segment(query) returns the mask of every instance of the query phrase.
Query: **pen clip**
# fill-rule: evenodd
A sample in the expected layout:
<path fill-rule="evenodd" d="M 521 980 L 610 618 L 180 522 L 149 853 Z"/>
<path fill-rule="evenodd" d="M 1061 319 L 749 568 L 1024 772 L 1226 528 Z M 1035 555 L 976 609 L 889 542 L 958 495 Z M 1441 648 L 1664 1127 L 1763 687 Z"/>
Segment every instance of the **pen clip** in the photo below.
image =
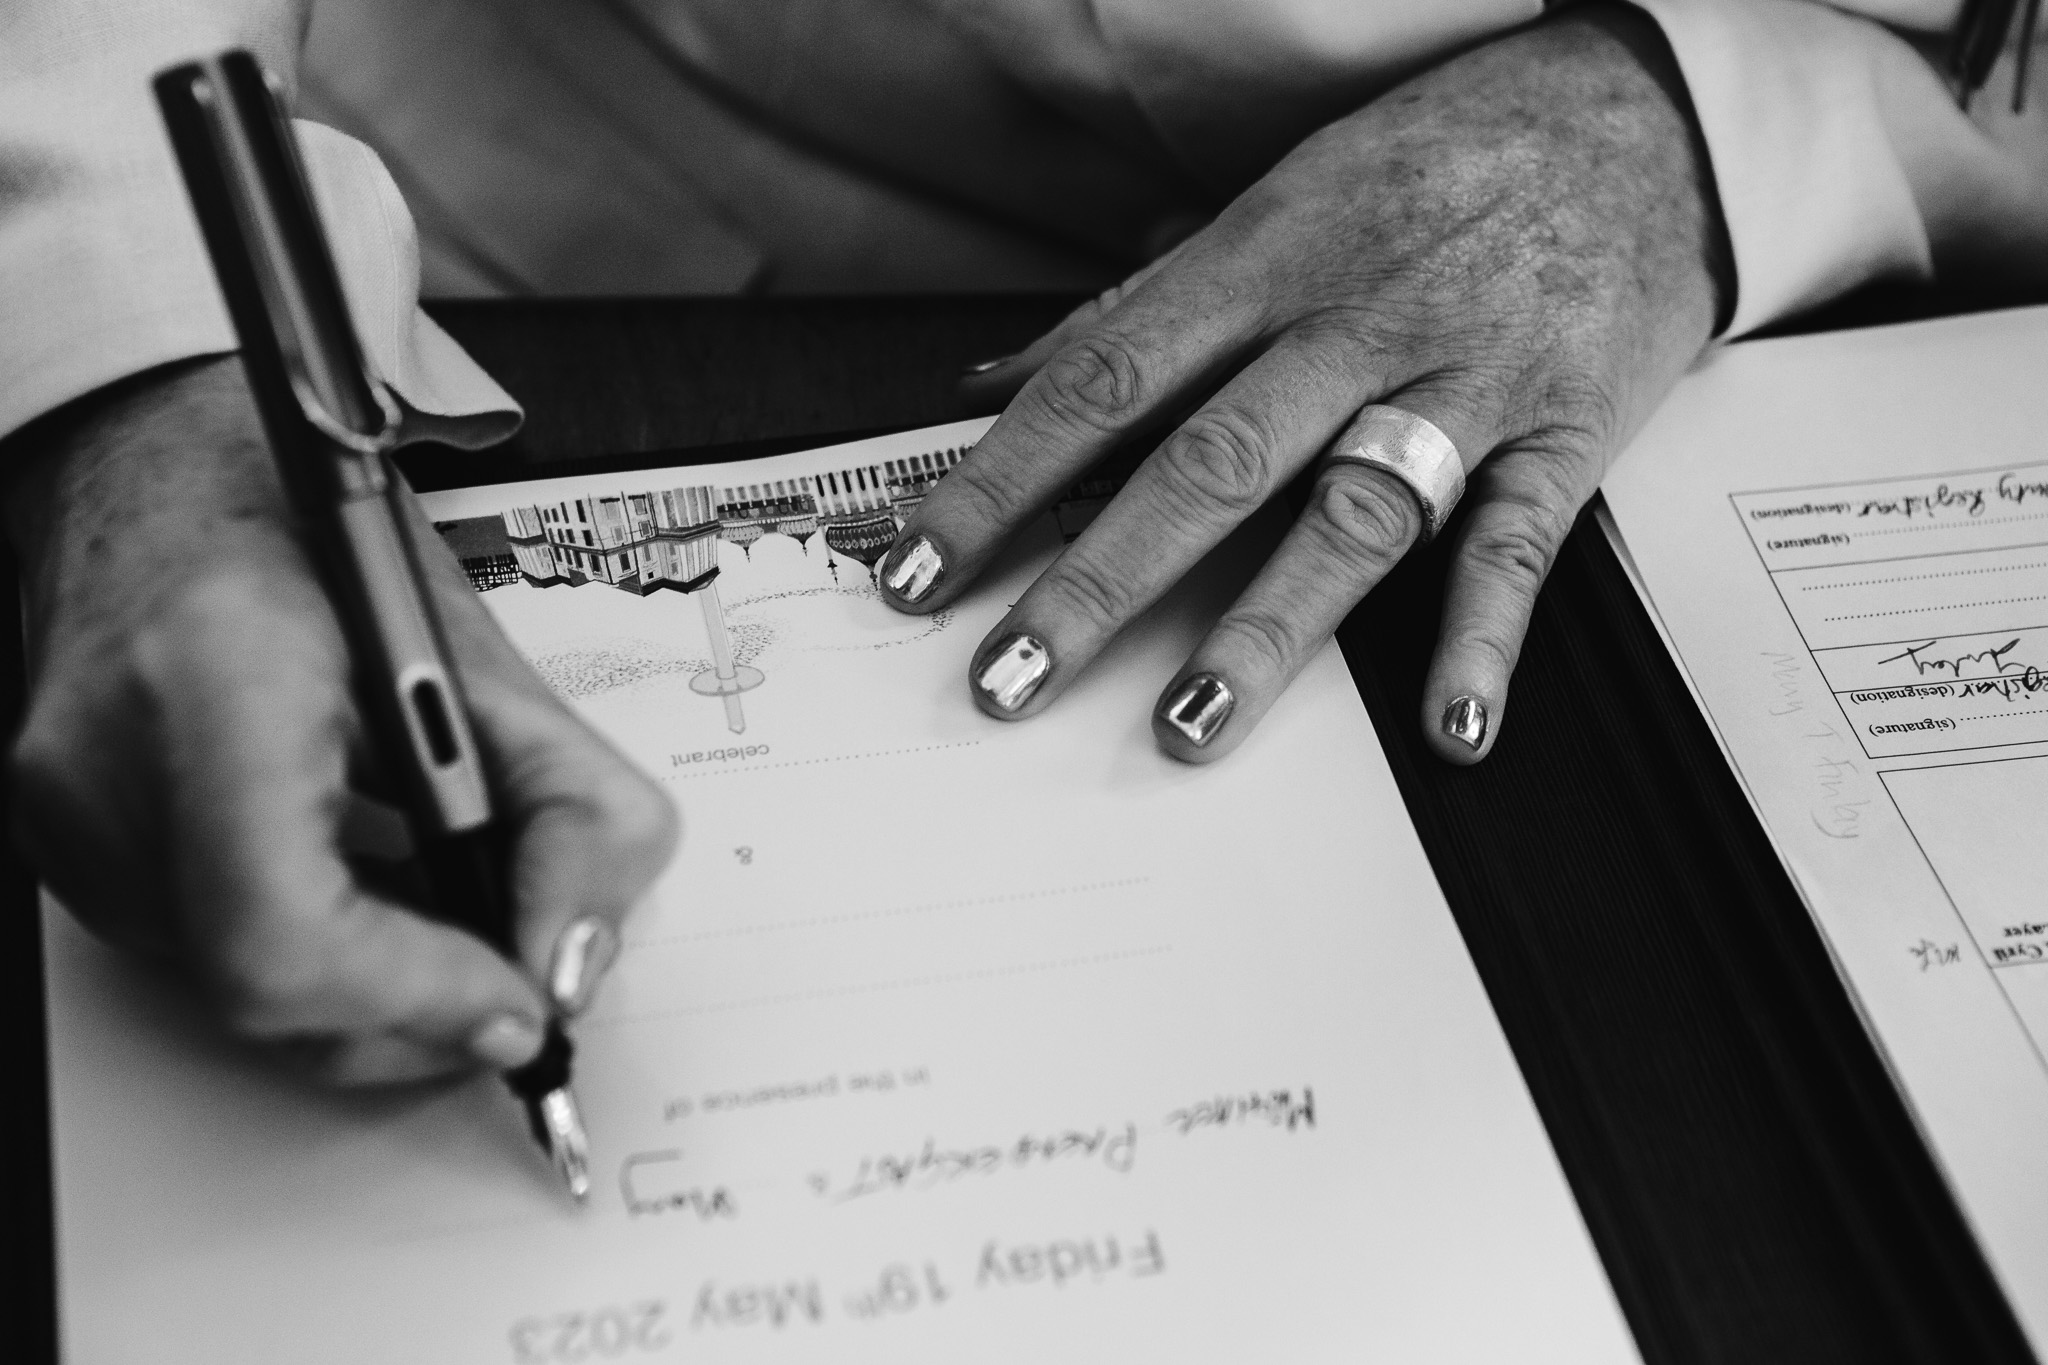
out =
<path fill-rule="evenodd" d="M 253 313 L 260 316 L 273 359 L 304 423 L 323 438 L 331 468 L 304 472 L 342 498 L 381 493 L 389 485 L 383 457 L 396 443 L 401 412 L 362 348 L 314 202 L 297 143 L 275 78 L 246 52 L 232 52 L 176 72 L 204 126 L 218 180 L 233 221 Z M 245 349 L 253 344 L 247 327 L 256 317 L 241 317 Z"/>
<path fill-rule="evenodd" d="M 380 428 L 372 434 L 357 433 L 332 415 L 322 403 L 301 361 L 287 349 L 285 359 L 288 379 L 301 411 L 307 422 L 336 444 L 367 461 L 375 462 L 395 446 L 401 415 L 386 385 L 365 370 L 364 378 L 381 418 Z"/>

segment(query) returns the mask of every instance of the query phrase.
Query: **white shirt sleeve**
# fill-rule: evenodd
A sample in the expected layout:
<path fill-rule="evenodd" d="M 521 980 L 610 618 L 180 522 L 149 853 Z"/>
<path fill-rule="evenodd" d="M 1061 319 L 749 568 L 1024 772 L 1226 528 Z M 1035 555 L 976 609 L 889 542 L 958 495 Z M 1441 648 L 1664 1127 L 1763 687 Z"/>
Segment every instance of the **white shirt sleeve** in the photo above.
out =
<path fill-rule="evenodd" d="M 1832 6 L 1805 0 L 1632 0 L 1660 23 L 1682 69 L 1710 154 L 1735 257 L 1739 294 L 1730 334 L 1739 335 L 1880 278 L 1970 280 L 2021 296 L 2048 281 L 2048 92 L 2039 69 L 2026 116 L 2010 113 L 2011 53 L 1966 116 L 1937 74 L 1930 55 L 1944 47 L 1956 0 L 1847 0 Z"/>
<path fill-rule="evenodd" d="M 1739 287 L 1730 333 L 1736 335 L 1814 307 L 1874 279 L 1974 276 L 2014 293 L 2048 287 L 2048 43 L 2037 54 L 2035 92 L 2025 119 L 2009 116 L 2010 57 L 1965 118 L 1922 51 L 1940 50 L 1961 0 L 1631 0 L 1659 23 L 1675 53 L 1704 133 L 1733 247 Z M 1451 49 L 1537 17 L 1533 0 L 1091 0 L 1119 76 L 1170 146 L 1213 184 L 1241 185 L 1302 132 L 1301 111 L 1328 119 Z"/>
<path fill-rule="evenodd" d="M 303 28 L 302 6 L 278 0 L 10 0 L 0 7 L 0 434 L 119 378 L 173 361 L 235 350 L 235 339 L 156 109 L 150 79 L 165 66 L 232 46 L 250 47 L 274 70 L 290 76 Z M 300 123 L 308 167 L 366 350 L 402 402 L 408 436 L 477 446 L 507 435 L 520 420 L 517 405 L 417 308 L 418 254 L 412 221 L 390 179 L 369 149 L 328 129 Z"/>

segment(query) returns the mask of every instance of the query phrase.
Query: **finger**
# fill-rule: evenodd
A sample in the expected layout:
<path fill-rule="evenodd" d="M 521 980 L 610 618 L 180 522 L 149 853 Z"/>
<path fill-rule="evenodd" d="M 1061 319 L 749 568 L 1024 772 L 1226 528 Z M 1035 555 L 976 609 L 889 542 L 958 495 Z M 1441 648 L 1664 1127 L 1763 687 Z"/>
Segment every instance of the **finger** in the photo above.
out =
<path fill-rule="evenodd" d="M 600 981 L 618 954 L 621 922 L 665 867 L 677 844 L 679 821 L 669 797 L 562 702 L 507 640 L 414 499 L 407 498 L 408 524 L 429 579 L 462 683 L 498 815 L 511 833 L 511 878 L 518 952 L 557 1010 L 573 1015 L 587 1008 Z"/>
<path fill-rule="evenodd" d="M 1214 761 L 1242 743 L 1350 612 L 1416 542 L 1423 529 L 1421 506 L 1410 487 L 1389 472 L 1355 463 L 1333 461 L 1318 476 L 1306 507 L 1267 563 L 1188 659 L 1153 711 L 1154 733 L 1164 751 L 1190 762 Z M 1468 468 L 1491 447 L 1496 427 L 1480 412 L 1468 386 L 1451 379 L 1432 379 L 1380 400 L 1432 421 L 1452 440 Z"/>
<path fill-rule="evenodd" d="M 188 951 L 239 1033 L 262 1041 L 313 1040 L 328 1078 L 345 1082 L 399 1079 L 476 1063 L 515 1067 L 537 1052 L 548 1009 L 526 976 L 479 940 L 366 891 L 355 879 L 340 847 L 353 710 L 344 688 L 340 642 L 314 588 L 236 577 L 199 584 L 182 598 L 179 621 L 153 664 L 161 694 L 183 701 L 164 721 L 166 764 L 174 797 L 168 825 L 177 857 L 171 860 Z"/>
<path fill-rule="evenodd" d="M 1303 331 L 1283 336 L 1176 431 L 1141 465 L 1113 501 L 1023 595 L 977 650 L 971 673 L 976 701 L 991 714 L 1008 720 L 1034 714 L 1052 702 L 1121 629 L 1150 606 L 1314 457 L 1359 406 L 1360 386 L 1371 387 L 1354 350 Z"/>
<path fill-rule="evenodd" d="M 1165 269 L 1128 294 L 1085 332 L 1063 345 L 1030 380 L 964 461 L 939 482 L 914 512 L 881 566 L 879 577 L 889 601 L 906 610 L 927 612 L 954 598 L 980 572 L 1014 533 L 1029 524 L 1094 463 L 1166 417 L 1221 374 L 1257 336 L 1262 319 L 1252 290 L 1231 283 L 1238 266 L 1219 249 L 1190 249 L 1173 269 Z"/>
<path fill-rule="evenodd" d="M 1513 449 L 1501 451 L 1474 482 L 1472 506 L 1454 554 L 1447 579 L 1442 627 L 1423 693 L 1423 726 L 1433 748 L 1450 762 L 1477 763 L 1488 754 L 1499 735 L 1512 674 L 1542 585 L 1576 517 L 1598 480 L 1600 464 L 1590 456 L 1568 451 Z"/>
<path fill-rule="evenodd" d="M 1190 239 L 1182 241 L 1120 283 L 1110 287 L 1071 311 L 1060 323 L 1019 352 L 969 365 L 962 374 L 961 385 L 964 400 L 976 411 L 994 411 L 1008 402 L 1032 375 L 1063 347 L 1082 336 L 1145 282 L 1165 268 L 1187 248 Z"/>

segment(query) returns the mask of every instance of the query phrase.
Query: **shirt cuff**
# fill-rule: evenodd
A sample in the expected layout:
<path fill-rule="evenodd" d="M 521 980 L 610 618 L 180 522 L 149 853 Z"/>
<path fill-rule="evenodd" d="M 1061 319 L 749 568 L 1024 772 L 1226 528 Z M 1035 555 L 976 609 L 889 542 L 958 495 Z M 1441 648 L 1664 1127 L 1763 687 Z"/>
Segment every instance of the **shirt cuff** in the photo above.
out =
<path fill-rule="evenodd" d="M 55 163 L 50 183 L 15 196 L 0 218 L 0 364 L 0 437 L 40 415 L 124 377 L 179 360 L 234 351 L 238 346 L 168 143 L 159 135 L 112 164 Z M 322 125 L 297 123 L 308 172 L 366 354 L 400 401 L 402 441 L 432 439 L 472 449 L 506 438 L 523 420 L 519 406 L 418 308 L 419 256 L 413 221 L 388 174 L 369 148 Z M 0 162 L 27 155 L 10 148 Z"/>
<path fill-rule="evenodd" d="M 1876 24 L 1800 0 L 1631 0 L 1660 24 L 1684 76 L 1711 160 L 1734 257 L 1738 294 L 1727 336 L 1739 336 L 1881 278 L 1929 279 L 1933 269 L 1927 231 L 1898 152 L 1887 133 L 1878 84 L 1892 64 L 1877 47 L 1897 41 Z"/>

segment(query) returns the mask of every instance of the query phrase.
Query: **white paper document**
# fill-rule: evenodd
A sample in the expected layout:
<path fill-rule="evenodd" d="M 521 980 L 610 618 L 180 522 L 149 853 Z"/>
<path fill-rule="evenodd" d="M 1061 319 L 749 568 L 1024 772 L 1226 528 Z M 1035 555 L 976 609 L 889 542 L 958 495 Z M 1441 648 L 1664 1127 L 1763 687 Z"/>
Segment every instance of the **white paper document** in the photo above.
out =
<path fill-rule="evenodd" d="M 1641 586 L 1860 1006 L 2037 1352 L 2048 1346 L 2048 892 L 2048 385 L 2048 309 L 1729 347 L 1687 378 L 1612 471 L 1603 489 Z"/>
<path fill-rule="evenodd" d="M 984 585 L 926 619 L 897 615 L 879 599 L 870 571 L 908 509 L 986 426 L 974 422 L 766 461 L 544 482 L 434 495 L 428 506 L 497 617 L 546 679 L 679 802 L 687 833 L 591 1012 L 573 1027 L 596 1186 L 587 1208 L 568 1202 L 495 1081 L 381 1096 L 316 1094 L 214 1038 L 185 1002 L 50 913 L 48 952 L 65 1343 L 74 1362 L 816 1362 L 1195 1361 L 1605 1362 L 1635 1359 L 1624 1322 L 1337 650 L 1325 650 L 1241 752 L 1209 769 L 1180 765 L 1155 750 L 1148 707 L 1250 561 L 1221 554 L 1038 720 L 1003 725 L 973 707 L 963 678 L 970 651 L 1091 509 L 1063 504 Z"/>

